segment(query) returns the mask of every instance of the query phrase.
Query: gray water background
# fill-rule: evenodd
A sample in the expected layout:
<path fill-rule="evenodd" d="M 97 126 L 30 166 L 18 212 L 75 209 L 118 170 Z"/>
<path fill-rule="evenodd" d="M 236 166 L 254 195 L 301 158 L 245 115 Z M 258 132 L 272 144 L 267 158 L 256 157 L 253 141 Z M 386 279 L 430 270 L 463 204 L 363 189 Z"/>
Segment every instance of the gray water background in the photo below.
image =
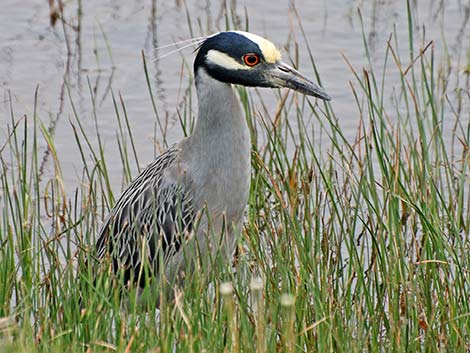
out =
<path fill-rule="evenodd" d="M 64 7 L 65 25 L 58 20 L 53 27 L 50 22 L 50 10 L 46 0 L 0 0 L 0 147 L 7 140 L 7 124 L 11 127 L 10 104 L 13 104 L 15 119 L 33 115 L 35 88 L 39 85 L 38 116 L 53 135 L 67 190 L 74 190 L 81 177 L 82 166 L 70 121 L 74 120 L 66 88 L 67 84 L 84 128 L 95 145 L 93 112 L 88 81 L 96 95 L 96 112 L 112 182 L 117 191 L 122 185 L 122 167 L 116 141 L 117 120 L 109 89 L 122 94 L 137 145 L 137 152 L 142 166 L 151 162 L 157 152 L 156 144 L 161 143 L 143 69 L 141 51 L 150 59 L 166 53 L 168 49 L 157 51 L 153 48 L 225 29 L 225 8 L 232 8 L 231 17 L 239 20 L 243 27 L 247 13 L 250 31 L 267 37 L 282 48 L 292 36 L 299 42 L 299 68 L 305 75 L 313 77 L 313 71 L 299 27 L 300 20 L 311 48 L 324 87 L 334 99 L 332 104 L 346 138 L 354 140 L 360 118 L 349 83 L 354 77 L 344 60 L 343 53 L 358 71 L 368 66 L 364 49 L 359 9 L 362 15 L 364 27 L 374 66 L 382 68 L 388 37 L 396 29 L 402 57 L 408 58 L 408 29 L 406 1 L 400 0 L 367 1 L 321 0 L 273 1 L 269 0 L 231 1 L 136 0 L 68 1 Z M 433 39 L 437 63 L 450 63 L 453 82 L 469 80 L 463 73 L 470 61 L 470 32 L 469 23 L 470 1 L 454 0 L 410 1 L 415 21 L 414 33 L 417 47 Z M 168 117 L 168 143 L 177 142 L 183 135 L 178 120 L 177 111 L 187 86 L 188 71 L 194 56 L 191 48 L 157 61 L 148 63 L 153 91 L 156 97 L 159 117 Z M 272 113 L 276 107 L 276 95 L 269 90 L 260 90 Z M 397 83 L 396 68 L 387 71 L 385 79 L 390 87 Z M 54 174 L 52 159 L 46 157 L 44 167 L 45 178 Z M 40 147 L 41 154 L 45 155 L 47 147 L 44 142 Z"/>

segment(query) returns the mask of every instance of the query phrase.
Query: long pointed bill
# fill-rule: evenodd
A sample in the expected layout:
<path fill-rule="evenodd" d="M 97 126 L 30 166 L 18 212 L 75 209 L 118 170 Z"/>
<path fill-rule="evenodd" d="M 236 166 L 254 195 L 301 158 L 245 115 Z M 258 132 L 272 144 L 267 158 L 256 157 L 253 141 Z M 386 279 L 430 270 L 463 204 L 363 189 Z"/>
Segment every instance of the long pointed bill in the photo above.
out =
<path fill-rule="evenodd" d="M 293 68 L 282 62 L 278 62 L 273 64 L 271 69 L 266 73 L 266 77 L 270 84 L 274 85 L 276 87 L 286 87 L 304 94 L 320 98 L 327 101 L 331 101 L 331 97 L 325 92 L 325 90 Z"/>

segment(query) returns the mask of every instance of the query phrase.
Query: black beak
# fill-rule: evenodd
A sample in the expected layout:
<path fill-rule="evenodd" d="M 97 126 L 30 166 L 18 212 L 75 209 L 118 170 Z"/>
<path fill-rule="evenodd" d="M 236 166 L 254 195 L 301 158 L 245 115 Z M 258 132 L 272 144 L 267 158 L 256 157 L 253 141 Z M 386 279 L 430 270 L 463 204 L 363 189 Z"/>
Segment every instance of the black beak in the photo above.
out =
<path fill-rule="evenodd" d="M 313 96 L 328 101 L 332 98 L 327 94 L 325 90 L 315 83 L 304 76 L 296 70 L 283 62 L 278 62 L 272 65 L 271 69 L 267 71 L 266 76 L 268 83 L 275 87 L 286 87 L 307 95 Z"/>

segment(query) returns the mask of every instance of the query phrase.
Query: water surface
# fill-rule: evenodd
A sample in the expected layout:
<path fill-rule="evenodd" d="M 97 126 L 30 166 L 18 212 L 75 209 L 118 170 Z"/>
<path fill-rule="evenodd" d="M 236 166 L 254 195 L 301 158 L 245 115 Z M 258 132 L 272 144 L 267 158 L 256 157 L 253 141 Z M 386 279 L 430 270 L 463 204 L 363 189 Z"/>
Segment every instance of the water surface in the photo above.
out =
<path fill-rule="evenodd" d="M 58 20 L 53 27 L 50 22 L 50 10 L 45 0 L 3 0 L 0 15 L 0 121 L 2 125 L 0 145 L 7 139 L 6 125 L 10 123 L 10 102 L 13 106 L 15 120 L 24 115 L 32 116 L 35 90 L 39 85 L 38 115 L 53 135 L 67 188 L 73 190 L 81 175 L 81 164 L 70 121 L 74 121 L 67 86 L 83 126 L 93 137 L 95 112 L 103 141 L 107 161 L 116 160 L 120 163 L 109 163 L 113 183 L 119 188 L 122 180 L 122 168 L 115 138 L 118 127 L 110 90 L 122 94 L 137 143 L 137 152 L 143 166 L 153 159 L 161 140 L 143 72 L 142 49 L 149 60 L 165 53 L 153 48 L 226 29 L 226 21 L 244 28 L 248 18 L 249 30 L 270 39 L 283 49 L 286 60 L 295 58 L 292 38 L 298 40 L 299 68 L 308 76 L 314 75 L 300 28 L 300 22 L 303 27 L 324 87 L 334 98 L 332 104 L 347 138 L 354 139 L 360 119 L 349 83 L 354 77 L 344 60 L 343 55 L 359 70 L 368 65 L 364 49 L 360 12 L 362 16 L 365 36 L 374 66 L 382 67 L 388 38 L 395 30 L 403 57 L 408 58 L 408 27 L 406 1 L 389 1 L 298 0 L 293 3 L 288 1 L 273 2 L 268 0 L 223 2 L 219 1 L 133 1 L 119 0 L 97 1 L 67 1 L 64 7 L 64 23 Z M 415 20 L 414 35 L 417 49 L 433 39 L 437 62 L 447 63 L 453 70 L 450 78 L 452 82 L 469 80 L 463 73 L 469 64 L 470 32 L 468 22 L 470 3 L 456 0 L 443 1 L 410 1 Z M 186 50 L 149 64 L 152 87 L 156 97 L 159 117 L 168 117 L 168 143 L 174 143 L 183 136 L 178 120 L 178 111 L 188 85 L 187 79 L 194 55 L 192 50 Z M 397 83 L 396 69 L 389 69 L 385 76 L 386 85 L 392 86 Z M 275 110 L 275 94 L 267 90 L 260 90 L 270 107 Z M 45 156 L 44 171 L 46 176 L 53 174 L 54 168 L 49 158 Z M 95 97 L 95 110 L 92 103 L 90 89 Z M 42 145 L 41 152 L 46 153 L 47 147 Z M 456 86 L 449 84 L 449 93 Z"/>

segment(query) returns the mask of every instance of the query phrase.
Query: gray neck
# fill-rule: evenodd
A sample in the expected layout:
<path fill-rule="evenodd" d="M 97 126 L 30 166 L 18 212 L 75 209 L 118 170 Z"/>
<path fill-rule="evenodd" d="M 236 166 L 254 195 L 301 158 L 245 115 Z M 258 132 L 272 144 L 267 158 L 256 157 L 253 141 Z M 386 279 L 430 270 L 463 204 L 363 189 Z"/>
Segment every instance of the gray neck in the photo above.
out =
<path fill-rule="evenodd" d="M 200 68 L 196 78 L 196 87 L 198 99 L 198 117 L 192 138 L 197 139 L 217 136 L 223 134 L 246 128 L 246 123 L 241 108 L 239 100 L 231 85 L 216 80 L 206 73 L 204 69 Z M 206 140 L 205 142 L 211 142 Z"/>
<path fill-rule="evenodd" d="M 238 96 L 234 91 L 232 85 L 215 80 L 201 68 L 196 76 L 196 87 L 198 98 L 198 118 L 193 133 L 189 139 L 193 146 L 204 150 L 201 156 L 214 155 L 218 158 L 222 154 L 233 152 L 235 155 L 245 154 L 249 153 L 250 147 L 250 139 L 247 125 Z"/>
<path fill-rule="evenodd" d="M 190 170 L 194 171 L 192 178 L 196 185 L 195 189 L 201 192 L 201 200 L 206 201 L 217 209 L 228 211 L 232 210 L 237 213 L 241 212 L 245 207 L 249 190 L 250 170 L 250 156 L 251 144 L 249 130 L 238 97 L 231 85 L 215 80 L 206 73 L 204 69 L 200 68 L 196 76 L 196 87 L 198 98 L 198 118 L 193 133 L 187 140 L 187 147 L 188 159 L 194 164 Z"/>

